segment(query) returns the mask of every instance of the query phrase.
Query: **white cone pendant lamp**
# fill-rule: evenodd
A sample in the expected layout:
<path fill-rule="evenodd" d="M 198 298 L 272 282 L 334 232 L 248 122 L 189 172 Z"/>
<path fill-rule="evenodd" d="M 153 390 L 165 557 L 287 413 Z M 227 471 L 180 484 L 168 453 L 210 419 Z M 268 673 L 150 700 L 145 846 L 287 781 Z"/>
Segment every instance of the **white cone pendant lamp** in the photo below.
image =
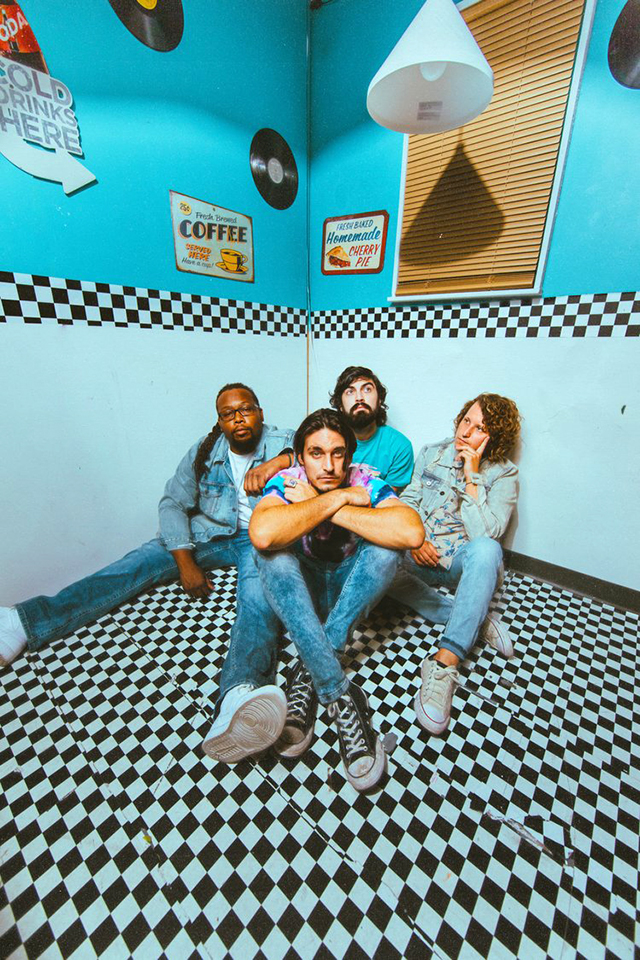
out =
<path fill-rule="evenodd" d="M 367 108 L 373 119 L 380 125 L 399 132 L 417 134 L 437 133 L 456 128 L 472 120 L 486 108 L 493 94 L 493 72 L 461 15 L 452 0 L 427 0 L 373 79 L 368 89 Z"/>

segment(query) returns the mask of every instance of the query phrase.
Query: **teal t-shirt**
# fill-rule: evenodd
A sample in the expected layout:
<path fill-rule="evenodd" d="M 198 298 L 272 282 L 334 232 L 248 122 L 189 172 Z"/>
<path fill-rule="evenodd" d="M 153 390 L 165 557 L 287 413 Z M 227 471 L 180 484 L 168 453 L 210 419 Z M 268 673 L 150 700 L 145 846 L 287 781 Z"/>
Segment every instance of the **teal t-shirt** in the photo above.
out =
<path fill-rule="evenodd" d="M 411 481 L 414 462 L 414 458 L 412 445 L 408 438 L 399 431 L 387 425 L 378 427 L 373 436 L 368 440 L 363 442 L 359 441 L 353 457 L 353 462 L 366 464 L 378 472 L 381 478 L 390 486 L 399 488 L 405 486 Z"/>

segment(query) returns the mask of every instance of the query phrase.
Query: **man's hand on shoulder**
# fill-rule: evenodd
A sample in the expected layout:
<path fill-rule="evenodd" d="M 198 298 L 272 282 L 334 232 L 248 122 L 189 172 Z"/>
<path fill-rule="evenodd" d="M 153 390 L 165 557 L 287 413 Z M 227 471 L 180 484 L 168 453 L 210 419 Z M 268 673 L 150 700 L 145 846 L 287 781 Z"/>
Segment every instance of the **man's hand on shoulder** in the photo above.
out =
<path fill-rule="evenodd" d="M 411 556 L 416 564 L 422 566 L 437 567 L 440 557 L 434 545 L 430 541 L 425 540 L 421 547 L 411 550 Z"/>
<path fill-rule="evenodd" d="M 267 482 L 281 470 L 290 466 L 291 462 L 291 456 L 287 453 L 283 453 L 253 468 L 246 473 L 244 483 L 245 492 L 250 496 L 257 496 L 261 494 Z"/>

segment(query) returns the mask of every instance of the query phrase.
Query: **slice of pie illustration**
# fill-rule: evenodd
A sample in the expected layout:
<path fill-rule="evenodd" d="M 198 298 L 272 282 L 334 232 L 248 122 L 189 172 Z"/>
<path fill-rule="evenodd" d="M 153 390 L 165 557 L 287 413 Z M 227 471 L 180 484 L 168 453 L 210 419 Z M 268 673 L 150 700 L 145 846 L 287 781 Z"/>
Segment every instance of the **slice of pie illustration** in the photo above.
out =
<path fill-rule="evenodd" d="M 342 246 L 337 246 L 328 251 L 326 255 L 331 265 L 343 268 L 347 267 L 351 265 L 351 260 Z"/>

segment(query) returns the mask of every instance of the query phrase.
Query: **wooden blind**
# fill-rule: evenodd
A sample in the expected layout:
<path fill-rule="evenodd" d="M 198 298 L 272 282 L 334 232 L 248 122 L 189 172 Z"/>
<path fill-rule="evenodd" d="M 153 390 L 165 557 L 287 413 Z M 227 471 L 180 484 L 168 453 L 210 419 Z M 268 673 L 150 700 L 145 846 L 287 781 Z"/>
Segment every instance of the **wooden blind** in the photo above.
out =
<path fill-rule="evenodd" d="M 412 135 L 409 139 L 397 288 L 395 295 L 533 288 L 555 172 L 585 0 L 482 0 L 462 13 L 494 72 L 494 97 L 484 113 L 461 129 L 437 135 Z"/>

